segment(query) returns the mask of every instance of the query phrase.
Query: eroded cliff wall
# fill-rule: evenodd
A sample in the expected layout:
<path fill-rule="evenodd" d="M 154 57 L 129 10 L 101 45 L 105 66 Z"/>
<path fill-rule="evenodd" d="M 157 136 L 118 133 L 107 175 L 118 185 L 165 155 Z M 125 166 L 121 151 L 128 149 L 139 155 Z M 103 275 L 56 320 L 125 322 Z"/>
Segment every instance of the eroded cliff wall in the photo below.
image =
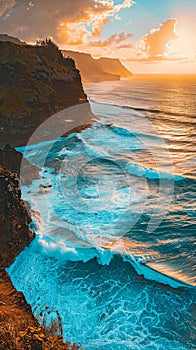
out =
<path fill-rule="evenodd" d="M 21 198 L 21 192 L 19 186 L 19 182 L 16 174 L 9 171 L 1 167 L 0 168 L 0 267 L 8 267 L 14 260 L 19 253 L 31 242 L 34 237 L 33 232 L 29 228 L 29 224 L 31 220 L 30 216 L 22 199 Z"/>

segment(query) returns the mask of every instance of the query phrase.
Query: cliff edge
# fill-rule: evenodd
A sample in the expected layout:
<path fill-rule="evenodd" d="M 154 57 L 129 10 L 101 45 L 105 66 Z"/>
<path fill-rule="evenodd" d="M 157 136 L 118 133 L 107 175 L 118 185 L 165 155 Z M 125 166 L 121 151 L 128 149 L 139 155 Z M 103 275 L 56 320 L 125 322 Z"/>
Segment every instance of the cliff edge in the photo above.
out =
<path fill-rule="evenodd" d="M 121 78 L 128 78 L 132 76 L 133 74 L 123 65 L 119 59 L 115 59 L 111 58 L 102 57 L 98 59 L 98 61 L 102 68 L 106 71 L 110 73 L 120 75 Z"/>
<path fill-rule="evenodd" d="M 17 255 L 31 242 L 34 237 L 33 232 L 29 228 L 29 223 L 32 221 L 28 212 L 21 197 L 21 193 L 18 180 L 17 175 L 1 167 L 0 168 L 0 267 L 7 267 L 12 264 Z"/>
<path fill-rule="evenodd" d="M 31 242 L 34 237 L 34 233 L 29 228 L 29 224 L 31 220 L 30 216 L 22 199 L 18 179 L 16 173 L 13 173 L 0 166 L 0 350 L 55 350 L 75 350 L 80 348 L 76 345 L 72 345 L 63 342 L 62 335 L 62 329 L 59 315 L 56 320 L 49 328 L 39 324 L 32 312 L 30 305 L 27 303 L 23 294 L 15 289 L 5 268 L 12 264 L 19 253 Z"/>
<path fill-rule="evenodd" d="M 72 59 L 65 59 L 54 43 L 50 40 L 42 41 L 35 46 L 23 45 L 8 41 L 6 36 L 4 41 L 0 41 L 0 148 L 0 174 L 0 349 L 21 350 L 59 350 L 78 349 L 78 345 L 70 345 L 63 342 L 60 317 L 57 313 L 57 320 L 48 327 L 39 324 L 32 312 L 31 307 L 27 303 L 23 294 L 15 289 L 5 269 L 12 264 L 17 256 L 34 239 L 34 234 L 29 227 L 31 219 L 27 204 L 22 199 L 18 180 L 22 155 L 10 147 L 25 145 L 37 127 L 50 116 L 68 107 L 88 102 L 82 87 L 80 75 Z M 28 184 L 35 178 L 39 177 L 39 169 L 24 159 L 25 177 L 21 182 Z M 89 123 L 92 115 L 89 107 Z"/>
<path fill-rule="evenodd" d="M 39 42 L 36 46 L 20 45 L 8 41 L 4 42 L 0 41 L 0 50 L 1 54 L 0 61 L 0 148 L 9 143 L 13 147 L 26 144 L 32 134 L 39 125 L 49 117 L 58 112 L 66 108 L 76 105 L 88 102 L 82 86 L 80 74 L 76 68 L 73 60 L 69 58 L 64 58 L 61 52 L 55 44 L 50 40 Z"/>
<path fill-rule="evenodd" d="M 23 157 L 22 153 L 18 152 L 14 149 L 6 145 L 6 147 L 5 148 L 0 150 L 0 164 L 3 168 L 7 169 L 12 172 L 15 173 L 20 180 L 21 185 L 28 185 L 32 183 L 32 180 L 40 178 L 40 172 L 39 174 L 40 169 L 36 166 Z M 23 174 L 23 178 L 20 174 L 20 168 L 22 160 L 23 160 L 23 170 L 24 168 Z"/>

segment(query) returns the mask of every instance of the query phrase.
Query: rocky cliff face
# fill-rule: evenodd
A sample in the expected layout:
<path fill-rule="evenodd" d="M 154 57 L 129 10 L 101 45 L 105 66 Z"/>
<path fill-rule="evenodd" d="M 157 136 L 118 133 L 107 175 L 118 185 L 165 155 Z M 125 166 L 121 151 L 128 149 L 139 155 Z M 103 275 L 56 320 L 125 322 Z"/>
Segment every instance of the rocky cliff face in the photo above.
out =
<path fill-rule="evenodd" d="M 34 237 L 33 232 L 29 228 L 29 223 L 32 221 L 28 212 L 21 197 L 21 193 L 18 180 L 16 174 L 4 169 L 5 168 L 0 167 L 0 267 L 8 267 L 14 260 L 19 253 L 31 242 Z"/>
<path fill-rule="evenodd" d="M 39 324 L 33 314 L 30 306 L 26 301 L 24 295 L 16 290 L 12 284 L 8 274 L 4 268 L 9 266 L 15 259 L 18 254 L 31 242 L 34 237 L 33 233 L 29 228 L 29 224 L 31 220 L 30 216 L 22 199 L 18 181 L 16 173 L 13 173 L 1 167 L 0 168 L 0 350 L 19 350 L 74 350 L 79 349 L 77 345 L 70 345 L 63 342 L 62 337 L 60 319 L 53 323 L 51 329 Z"/>
<path fill-rule="evenodd" d="M 99 60 L 93 59 L 91 55 L 90 54 L 82 53 L 71 51 L 67 51 L 63 50 L 62 52 L 65 57 L 70 57 L 74 59 L 76 63 L 76 66 L 79 70 L 81 74 L 83 83 L 90 82 L 96 82 L 109 81 L 120 80 L 120 75 L 114 74 L 110 72 L 105 71 L 101 66 L 99 62 Z"/>
<path fill-rule="evenodd" d="M 119 80 L 123 77 L 129 77 L 133 74 L 127 70 L 122 64 L 119 59 L 105 58 L 95 59 L 89 54 L 77 52 L 72 51 L 62 50 L 63 55 L 66 57 L 70 57 L 74 59 L 76 63 L 76 67 L 78 68 L 80 72 L 84 83 L 89 82 L 95 82 L 110 81 Z"/>
<path fill-rule="evenodd" d="M 46 119 L 57 112 L 71 106 L 87 102 L 87 98 L 83 90 L 79 72 L 76 68 L 73 59 L 65 58 L 55 45 L 51 41 L 43 42 L 39 45 L 35 46 L 27 46 L 18 45 L 12 42 L 0 42 L 0 50 L 1 54 L 0 63 L 0 147 L 9 144 L 12 146 L 17 146 L 26 144 L 35 129 Z"/>
<path fill-rule="evenodd" d="M 120 75 L 121 78 L 127 78 L 132 76 L 133 74 L 125 67 L 124 66 L 119 59 L 115 59 L 111 58 L 102 57 L 98 60 L 99 62 L 99 63 L 104 70 L 110 73 Z"/>
<path fill-rule="evenodd" d="M 15 149 L 8 147 L 3 148 L 5 149 L 0 150 L 0 164 L 3 168 L 7 169 L 12 172 L 16 173 L 17 177 L 20 178 L 20 183 L 23 185 L 27 185 L 31 183 L 34 179 L 40 178 L 40 174 L 39 173 L 40 169 L 36 166 L 24 158 L 23 157 L 21 153 L 16 151 Z M 23 178 L 22 175 L 20 177 L 20 168 L 22 160 L 23 158 L 23 170 L 24 168 L 23 174 Z"/>
<path fill-rule="evenodd" d="M 59 335 L 60 324 L 54 322 L 51 329 L 39 325 L 33 314 L 22 293 L 16 291 L 11 282 L 5 268 L 12 264 L 17 256 L 34 238 L 34 234 L 29 227 L 31 220 L 27 207 L 22 199 L 18 179 L 22 155 L 9 146 L 17 146 L 26 144 L 34 131 L 42 122 L 55 113 L 70 106 L 87 102 L 82 86 L 80 76 L 72 59 L 65 59 L 55 45 L 50 41 L 40 43 L 38 46 L 18 45 L 12 42 L 7 42 L 7 36 L 5 42 L 0 42 L 0 148 L 8 144 L 4 149 L 0 150 L 0 349 L 21 350 L 59 350 L 78 349 L 77 345 L 70 345 L 62 341 L 62 334 Z M 24 161 L 25 177 L 22 181 L 27 184 L 39 176 L 39 169 L 27 161 Z"/>

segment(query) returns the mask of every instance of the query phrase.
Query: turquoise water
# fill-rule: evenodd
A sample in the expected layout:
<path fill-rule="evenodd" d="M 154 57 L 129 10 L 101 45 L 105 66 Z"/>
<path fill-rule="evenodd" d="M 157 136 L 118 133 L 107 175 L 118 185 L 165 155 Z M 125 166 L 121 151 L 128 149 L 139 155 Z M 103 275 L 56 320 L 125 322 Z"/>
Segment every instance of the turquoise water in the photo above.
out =
<path fill-rule="evenodd" d="M 29 201 L 34 211 L 34 221 L 33 226 L 37 233 L 35 241 L 21 253 L 9 270 L 13 282 L 17 289 L 22 290 L 35 312 L 46 305 L 57 310 L 61 315 L 65 340 L 80 343 L 85 349 L 123 349 L 160 349 L 194 349 L 195 342 L 194 301 L 195 294 L 194 253 L 194 193 L 195 189 L 193 140 L 195 107 L 195 92 L 196 81 L 189 78 L 176 77 L 170 80 L 137 76 L 130 80 L 110 83 L 86 84 L 85 89 L 90 101 L 92 110 L 99 119 L 93 126 L 79 133 L 75 133 L 51 143 L 50 152 L 46 155 L 42 173 L 43 178 L 33 181 L 32 185 L 22 187 L 23 198 Z M 25 155 L 29 160 L 38 165 L 50 142 L 45 142 L 31 146 L 25 150 Z"/>

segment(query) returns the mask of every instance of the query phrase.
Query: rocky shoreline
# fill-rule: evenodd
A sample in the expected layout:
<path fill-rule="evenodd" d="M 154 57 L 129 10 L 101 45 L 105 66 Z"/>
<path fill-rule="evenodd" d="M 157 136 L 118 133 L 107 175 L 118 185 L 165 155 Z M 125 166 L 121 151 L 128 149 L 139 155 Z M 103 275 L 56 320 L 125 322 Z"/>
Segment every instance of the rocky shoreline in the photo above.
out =
<path fill-rule="evenodd" d="M 35 46 L 23 46 L 8 42 L 0 42 L 1 57 L 0 62 L 0 163 L 0 350 L 8 349 L 13 350 L 58 350 L 79 349 L 77 345 L 72 345 L 63 342 L 60 314 L 57 319 L 49 328 L 39 324 L 23 294 L 15 289 L 5 269 L 10 266 L 23 249 L 34 239 L 34 235 L 29 226 L 31 219 L 30 207 L 22 200 L 19 182 L 19 177 L 22 184 L 30 184 L 33 179 L 40 177 L 39 168 L 25 160 L 21 154 L 11 147 L 25 145 L 36 128 L 44 121 L 58 111 L 78 104 L 89 103 L 83 89 L 80 75 L 72 59 L 65 59 L 56 46 L 50 40 Z M 20 178 L 20 166 L 22 159 L 26 177 Z M 90 125 L 91 119 L 84 126 L 80 125 L 79 130 Z"/>
<path fill-rule="evenodd" d="M 19 180 L 16 172 L 14 173 L 0 166 L 0 349 L 27 350 L 47 350 L 51 349 L 58 350 L 78 349 L 77 345 L 71 345 L 63 342 L 62 336 L 58 330 L 52 331 L 41 326 L 33 314 L 30 305 L 27 303 L 23 294 L 15 289 L 5 268 L 9 267 L 24 248 L 31 243 L 34 238 L 34 233 L 30 230 L 29 225 L 31 221 L 30 210 L 21 198 L 21 193 L 19 185 Z M 12 155 L 17 157 L 18 152 L 12 149 Z M 2 155 L 2 151 L 0 151 L 0 156 Z"/>
<path fill-rule="evenodd" d="M 6 146 L 6 147 L 0 150 L 0 164 L 3 168 L 8 169 L 12 172 L 17 174 L 18 178 L 20 178 L 20 184 L 23 185 L 27 185 L 31 184 L 34 179 L 40 178 L 40 172 L 39 174 L 40 169 L 36 166 L 25 159 L 21 153 L 16 151 L 16 150 L 8 146 Z M 24 169 L 23 174 L 20 174 L 20 169 L 21 163 L 23 160 L 23 167 Z"/>
<path fill-rule="evenodd" d="M 12 264 L 18 254 L 31 242 L 34 237 L 33 232 L 29 229 L 29 225 L 31 221 L 31 218 L 21 197 L 21 193 L 19 185 L 19 181 L 16 173 L 11 172 L 3 167 L 0 167 L 0 266 L 5 268 Z"/>

